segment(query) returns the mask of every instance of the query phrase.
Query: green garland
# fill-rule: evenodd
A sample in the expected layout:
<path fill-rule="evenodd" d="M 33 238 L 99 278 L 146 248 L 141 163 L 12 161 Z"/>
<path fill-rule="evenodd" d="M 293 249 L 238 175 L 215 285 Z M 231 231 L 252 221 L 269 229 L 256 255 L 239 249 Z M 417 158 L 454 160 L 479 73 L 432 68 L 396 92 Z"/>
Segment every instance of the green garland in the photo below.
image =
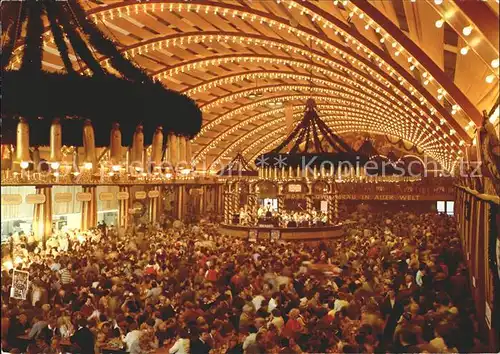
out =
<path fill-rule="evenodd" d="M 192 138 L 201 130 L 202 116 L 200 109 L 192 99 L 177 92 L 167 89 L 160 82 L 153 82 L 145 73 L 123 57 L 115 47 L 112 41 L 102 35 L 95 25 L 85 19 L 85 12 L 76 1 L 62 2 L 44 0 L 23 2 L 17 6 L 6 6 L 12 12 L 18 11 L 18 16 L 6 16 L 9 39 L 6 44 L 8 58 L 2 57 L 2 64 L 8 65 L 12 51 L 8 51 L 8 46 L 13 46 L 16 33 L 22 26 L 27 14 L 28 21 L 21 69 L 17 71 L 8 70 L 3 72 L 3 100 L 1 109 L 2 125 L 2 144 L 15 144 L 15 134 L 18 117 L 28 118 L 31 132 L 30 141 L 32 145 L 47 145 L 49 141 L 49 132 L 51 121 L 55 118 L 62 118 L 63 132 L 63 143 L 70 145 L 80 145 L 82 141 L 82 126 L 85 119 L 91 119 L 94 126 L 97 146 L 109 145 L 109 132 L 114 121 L 120 123 L 124 144 L 129 145 L 136 127 L 139 123 L 144 126 L 145 142 L 149 144 L 157 127 L 162 126 L 165 132 L 172 132 Z M 51 73 L 40 70 L 43 52 L 41 35 L 43 31 L 42 17 L 45 11 L 59 52 L 68 73 Z M 76 56 L 84 61 L 88 68 L 93 72 L 93 76 L 75 75 L 63 35 L 68 37 Z M 103 69 L 83 39 L 83 35 L 87 36 L 94 47 L 110 59 L 114 68 L 121 73 L 123 77 L 116 77 Z"/>

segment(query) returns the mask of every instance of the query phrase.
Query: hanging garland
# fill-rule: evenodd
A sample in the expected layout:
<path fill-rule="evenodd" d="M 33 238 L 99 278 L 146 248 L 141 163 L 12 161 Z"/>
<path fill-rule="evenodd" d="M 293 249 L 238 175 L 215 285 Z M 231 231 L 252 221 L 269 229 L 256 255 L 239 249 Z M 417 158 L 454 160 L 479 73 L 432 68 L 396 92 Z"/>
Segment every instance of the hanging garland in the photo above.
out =
<path fill-rule="evenodd" d="M 73 0 L 70 7 L 67 2 L 56 2 L 46 0 L 23 2 L 17 22 L 15 16 L 8 17 L 9 39 L 5 45 L 13 45 L 16 29 L 21 28 L 27 13 L 28 21 L 21 70 L 7 70 L 3 72 L 3 97 L 1 110 L 2 124 L 2 144 L 15 144 L 15 134 L 18 117 L 24 117 L 29 121 L 31 134 L 30 139 L 32 145 L 48 145 L 50 124 L 53 118 L 62 118 L 63 132 L 63 144 L 74 145 L 82 145 L 82 127 L 84 119 L 91 119 L 94 126 L 97 146 L 109 145 L 109 132 L 113 122 L 119 122 L 123 135 L 123 143 L 129 146 L 137 124 L 143 124 L 146 144 L 150 144 L 155 130 L 158 126 L 162 126 L 164 131 L 171 132 L 191 138 L 200 131 L 202 123 L 202 114 L 195 102 L 188 97 L 175 91 L 167 89 L 159 82 L 154 82 L 143 72 L 125 59 L 109 39 L 105 38 L 94 25 L 84 18 L 84 10 Z M 54 36 L 55 42 L 68 73 L 51 73 L 41 70 L 43 25 L 42 18 L 46 10 L 49 24 Z M 121 73 L 123 77 L 116 77 L 102 68 L 81 36 L 88 36 L 94 47 L 110 58 L 115 68 Z M 68 37 L 76 56 L 82 59 L 92 72 L 93 76 L 75 75 L 64 38 L 64 34 Z M 12 58 L 3 59 L 2 64 L 8 65 Z"/>

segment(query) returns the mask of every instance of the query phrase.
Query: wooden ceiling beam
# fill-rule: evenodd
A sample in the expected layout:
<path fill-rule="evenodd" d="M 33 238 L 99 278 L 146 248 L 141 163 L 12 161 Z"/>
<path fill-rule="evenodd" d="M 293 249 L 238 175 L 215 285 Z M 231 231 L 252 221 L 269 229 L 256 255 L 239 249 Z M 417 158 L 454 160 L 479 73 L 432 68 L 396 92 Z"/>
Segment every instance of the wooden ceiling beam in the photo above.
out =
<path fill-rule="evenodd" d="M 444 89 L 463 110 L 476 125 L 480 127 L 482 120 L 482 115 L 479 111 L 455 84 L 446 75 L 422 49 L 411 40 L 393 23 L 367 1 L 363 0 L 351 0 L 352 3 L 382 27 L 391 36 L 413 57 L 417 60 Z M 428 101 L 434 103 L 433 106 L 439 107 L 438 111 L 447 119 L 451 121 L 456 121 L 449 112 L 446 111 L 428 91 L 388 55 L 381 51 L 369 41 L 365 38 L 355 33 L 348 26 L 344 26 L 343 30 L 354 37 L 369 48 L 375 53 L 386 60 L 401 75 L 422 93 Z M 315 6 L 310 4 L 303 5 L 314 11 L 316 10 L 321 11 L 322 16 L 338 25 L 342 25 L 331 16 Z"/>

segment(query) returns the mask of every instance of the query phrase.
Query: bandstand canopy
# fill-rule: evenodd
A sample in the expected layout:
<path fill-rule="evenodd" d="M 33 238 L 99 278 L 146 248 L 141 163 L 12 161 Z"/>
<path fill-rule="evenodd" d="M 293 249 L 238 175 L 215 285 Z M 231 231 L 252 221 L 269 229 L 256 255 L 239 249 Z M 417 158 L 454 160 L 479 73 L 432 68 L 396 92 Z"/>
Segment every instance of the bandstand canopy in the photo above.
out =
<path fill-rule="evenodd" d="M 224 168 L 217 172 L 217 175 L 221 177 L 238 176 L 258 176 L 258 171 L 251 166 L 246 160 L 241 153 L 238 152 L 231 162 L 224 167 Z"/>

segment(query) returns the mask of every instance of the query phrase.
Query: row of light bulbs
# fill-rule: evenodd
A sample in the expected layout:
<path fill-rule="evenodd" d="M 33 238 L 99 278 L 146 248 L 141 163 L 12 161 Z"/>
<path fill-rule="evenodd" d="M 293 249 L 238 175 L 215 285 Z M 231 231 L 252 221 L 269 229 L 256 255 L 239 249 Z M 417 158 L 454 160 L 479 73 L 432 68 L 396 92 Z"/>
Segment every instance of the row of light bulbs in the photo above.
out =
<path fill-rule="evenodd" d="M 375 94 L 374 95 L 378 96 L 378 98 L 384 102 L 384 106 L 390 107 L 395 105 L 394 104 Z M 245 79 L 251 77 L 256 74 L 241 74 L 241 79 Z M 403 104 L 400 100 L 397 104 L 396 109 L 400 110 L 403 115 L 402 109 L 398 108 L 399 107 L 403 106 Z M 404 109 L 409 113 L 410 109 L 407 104 L 405 107 L 404 105 Z M 412 115 L 413 117 L 417 117 L 418 115 L 413 110 Z M 221 79 L 223 83 L 224 82 L 231 81 L 226 78 L 223 79 Z M 412 109 L 416 109 L 416 105 L 413 105 Z M 395 100 L 393 95 L 390 99 Z M 420 115 L 422 115 L 422 111 L 420 111 Z M 235 77 L 240 78 L 240 75 Z M 297 79 L 301 76 L 296 76 Z M 209 108 L 213 108 L 210 105 Z M 285 74 L 288 75 L 293 75 L 291 74 Z M 347 88 L 351 90 L 353 89 L 349 88 Z M 325 74 L 324 70 L 322 70 Z"/>
<path fill-rule="evenodd" d="M 317 44 L 321 44 L 326 49 L 334 49 L 339 50 L 332 45 L 303 31 L 299 30 L 287 25 L 260 15 L 250 14 L 242 10 L 232 10 L 233 17 L 238 16 L 244 19 L 248 17 L 251 22 L 258 20 L 262 23 L 268 23 L 272 28 L 275 24 L 280 29 L 288 29 L 288 32 L 296 34 L 299 37 L 303 37 L 310 40 L 314 38 Z M 203 5 L 193 5 L 190 10 L 198 11 L 204 8 L 206 13 L 211 12 L 225 16 L 230 12 L 227 8 L 223 10 L 217 6 Z M 179 4 L 176 6 L 171 5 L 168 10 L 175 11 L 182 11 L 184 8 L 183 4 Z M 317 19 L 326 23 L 329 27 L 333 28 L 334 25 L 316 15 Z M 365 53 L 370 51 L 355 39 L 350 39 L 360 44 L 357 46 L 364 49 Z M 142 7 L 143 12 L 149 12 L 145 3 Z M 351 54 L 344 52 L 343 56 L 351 56 Z M 102 14 L 103 18 L 106 19 L 106 15 L 103 11 Z M 136 5 L 136 14 L 140 10 Z M 351 60 L 357 62 L 358 60 L 352 57 Z M 128 11 L 130 10 L 129 6 L 124 7 Z M 109 10 L 110 15 L 112 16 L 113 10 Z M 153 5 L 150 11 L 155 11 Z M 383 58 L 377 58 L 377 60 L 383 61 Z M 292 7 L 294 7 L 296 3 L 291 3 Z M 389 72 L 392 68 L 388 65 Z M 425 105 L 429 102 L 424 101 Z M 402 82 L 404 84 L 408 84 L 410 83 Z M 120 11 L 120 8 L 116 8 Z M 95 19 L 96 23 L 97 19 Z"/>
<path fill-rule="evenodd" d="M 296 47 L 277 42 L 253 38 L 246 38 L 246 42 L 250 45 L 253 41 L 256 44 L 265 46 L 274 47 L 285 48 L 288 52 L 291 51 L 295 53 L 300 52 L 301 55 L 307 55 L 310 57 L 325 63 L 334 67 L 338 66 L 345 71 L 359 79 L 363 80 L 364 76 L 360 75 L 356 72 L 349 69 L 342 65 L 340 65 L 334 61 L 329 59 Z M 165 40 L 165 46 L 168 47 L 171 40 L 174 46 L 177 42 L 181 45 L 185 42 L 189 43 L 192 41 L 196 43 L 208 41 L 211 42 L 215 40 L 227 42 L 230 41 L 240 43 L 244 42 L 244 37 L 233 35 L 216 35 L 212 34 L 210 35 L 189 35 L 177 38 L 169 39 Z M 351 84 L 366 90 L 366 89 L 363 85 L 359 85 L 356 81 L 350 80 L 334 72 L 331 72 L 332 75 L 346 82 L 347 80 Z M 184 71 L 186 67 L 191 70 L 191 63 L 174 69 L 169 69 L 175 72 L 178 70 Z M 193 90 L 199 92 L 201 91 L 201 87 L 206 88 L 206 84 L 202 84 Z M 400 91 L 395 88 L 396 96 L 391 96 L 391 100 L 397 100 L 393 97 L 399 97 Z M 158 49 L 161 49 L 163 41 L 159 41 Z M 148 51 L 148 43 L 143 46 L 146 52 Z M 151 43 L 152 49 L 156 49 L 155 42 Z M 163 77 L 167 77 L 167 72 L 163 71 Z M 154 76 L 161 79 L 161 73 Z M 387 90 L 381 90 L 383 94 L 387 94 Z M 431 114 L 435 113 L 435 109 L 431 108 Z M 398 101 L 399 106 L 402 106 L 402 102 Z M 141 52 L 141 47 L 138 47 L 138 51 Z M 372 88 L 373 86 L 370 81 L 369 83 Z M 133 54 L 135 49 L 131 49 Z M 385 103 L 391 105 L 386 100 Z M 210 84 L 208 84 L 208 88 L 210 88 Z M 414 104 L 412 108 L 416 108 Z M 210 62 L 215 64 L 215 61 Z M 232 59 L 224 58 L 228 60 Z"/>
<path fill-rule="evenodd" d="M 383 120 L 388 117 L 396 117 L 395 112 L 389 112 L 382 107 L 377 107 L 370 103 L 367 103 L 360 99 L 355 96 L 353 100 L 365 105 L 371 106 L 370 108 L 381 115 L 380 118 Z M 265 91 L 272 92 L 276 92 L 284 90 L 294 90 L 296 91 L 301 89 L 305 90 L 310 89 L 306 86 L 292 85 L 287 86 L 281 86 L 271 87 Z M 231 102 L 238 98 L 246 96 L 244 92 L 231 95 L 224 97 L 225 102 Z M 325 89 L 316 87 L 311 90 L 313 91 L 328 95 L 334 95 L 337 93 L 333 90 Z M 399 120 L 405 122 L 411 122 L 399 116 Z M 348 97 L 348 94 L 343 94 L 340 96 Z"/>
<path fill-rule="evenodd" d="M 389 73 L 394 72 L 392 67 L 382 58 L 376 55 L 370 51 L 361 43 L 355 38 L 339 29 L 335 31 L 336 36 L 339 34 L 343 36 L 346 43 L 353 42 L 357 47 L 358 51 L 363 48 L 365 53 L 371 53 L 367 57 L 375 56 L 376 61 L 380 63 L 379 66 L 383 69 L 385 64 Z M 328 27 L 332 28 L 336 26 L 328 20 L 310 10 L 301 3 L 289 1 L 289 8 L 298 7 L 296 8 L 302 9 L 302 14 L 310 15 L 318 23 L 324 23 L 324 27 Z M 356 7 L 354 7 L 353 15 L 359 11 L 359 16 L 367 22 L 367 30 L 374 24 L 374 21 L 370 19 L 360 10 Z M 390 37 L 388 33 L 382 33 L 384 32 L 380 26 L 375 26 L 375 31 L 381 35 L 381 41 L 383 42 Z M 408 85 L 410 90 L 417 90 L 414 86 L 401 77 L 400 80 L 401 85 Z M 408 63 L 419 65 L 419 64 L 414 58 L 410 57 L 408 59 Z M 343 4 L 346 10 L 349 2 L 344 1 Z M 401 45 L 391 38 L 395 44 L 394 48 Z M 402 52 L 402 47 L 396 51 L 400 53 Z M 338 0 L 335 4 L 335 6 L 339 4 Z M 425 103 L 425 97 L 422 96 L 423 99 Z"/>
<path fill-rule="evenodd" d="M 258 114 L 240 122 L 236 124 L 230 128 L 226 130 L 210 141 L 210 143 L 197 152 L 194 158 L 195 164 L 204 157 L 206 156 L 209 151 L 218 147 L 220 142 L 226 139 L 228 135 L 230 135 L 241 129 L 245 126 L 257 120 L 266 118 L 267 116 L 271 116 L 277 112 L 275 111 L 282 111 L 282 109 L 278 110 L 268 111 Z"/>
<path fill-rule="evenodd" d="M 357 132 L 361 130 L 370 133 L 393 135 L 390 130 L 382 128 L 376 125 L 367 125 L 363 123 L 360 125 L 354 124 L 349 120 L 340 123 L 335 131 L 338 134 Z M 259 139 L 258 144 L 252 145 L 252 149 L 258 146 L 264 145 L 265 147 L 258 150 L 255 154 L 251 156 L 250 161 L 254 161 L 259 156 L 270 150 L 274 149 L 276 147 L 287 137 L 284 135 L 277 139 L 274 138 L 270 144 L 265 143 L 275 134 L 272 132 L 261 139 Z M 460 158 L 458 155 L 454 161 L 449 155 L 437 154 L 433 153 L 433 151 L 423 151 L 437 160 L 443 167 L 451 172 L 455 165 Z M 251 150 L 242 152 L 245 157 Z"/>
<path fill-rule="evenodd" d="M 368 117 L 374 117 L 380 121 L 383 117 L 372 112 L 366 110 L 364 105 L 360 103 L 361 104 L 355 103 L 345 103 L 344 101 L 333 99 L 329 97 L 317 97 L 318 100 L 326 100 L 331 103 L 335 104 L 335 106 L 319 105 L 318 107 L 323 114 L 323 108 L 331 108 L 333 107 L 339 109 L 339 108 L 343 109 L 343 112 L 358 112 Z M 216 121 L 222 122 L 226 117 L 222 116 L 218 118 L 217 117 Z M 400 126 L 403 126 L 404 122 L 403 121 L 399 121 Z M 304 106 L 295 106 L 300 109 Z M 294 98 L 294 95 L 289 98 Z M 275 113 L 272 110 L 271 113 Z"/>
<path fill-rule="evenodd" d="M 374 24 L 374 20 L 367 18 L 369 17 L 352 3 L 353 10 L 349 13 L 351 17 L 355 15 L 359 11 L 359 19 L 365 19 L 366 22 L 365 29 L 369 29 Z M 403 48 L 398 48 L 402 45 L 392 38 L 393 42 L 391 47 L 396 48 L 395 56 L 399 56 L 403 52 Z M 468 37 L 472 32 L 474 28 L 471 24 L 462 28 L 462 33 L 464 37 Z M 389 37 L 389 33 L 381 34 L 382 32 L 381 27 L 375 26 L 375 31 L 381 35 L 380 42 L 384 43 L 387 38 Z M 488 83 L 492 83 L 498 76 L 498 72 L 486 75 L 485 81 Z M 499 58 L 491 59 L 491 67 L 496 70 L 499 66 Z M 413 63 L 410 68 L 412 71 L 416 66 L 420 65 L 414 58 L 410 57 L 408 59 L 409 63 Z M 437 28 L 441 28 L 444 24 L 445 20 L 442 18 L 437 20 L 435 24 Z M 469 52 L 470 46 L 466 46 L 460 49 L 461 55 L 465 55 Z M 424 81 L 424 86 L 426 86 L 431 80 L 431 78 Z M 349 1 L 344 1 L 346 10 L 350 3 Z M 442 4 L 442 0 L 435 1 L 436 5 Z"/>
<path fill-rule="evenodd" d="M 216 164 L 221 159 L 223 159 L 238 146 L 242 144 L 247 139 L 264 129 L 276 124 L 283 122 L 286 118 L 278 118 L 272 120 L 272 121 L 264 124 L 237 138 L 235 142 L 230 145 L 222 152 L 217 156 L 213 163 Z M 215 140 L 220 138 L 223 139 L 228 135 L 233 133 L 237 130 L 236 127 L 239 129 L 244 126 L 258 119 L 262 119 L 277 112 L 284 111 L 281 109 L 271 111 L 256 115 L 239 123 L 233 127 L 220 134 Z M 330 109 L 328 110 L 321 110 L 322 117 L 332 117 L 342 118 L 347 113 L 338 109 Z M 359 110 L 351 110 L 357 113 L 350 113 L 351 117 L 362 118 L 360 119 L 366 118 L 366 112 Z M 301 111 L 297 113 L 293 114 L 294 120 L 304 115 Z M 205 147 L 202 151 L 203 153 L 205 149 L 213 149 L 218 145 L 210 146 L 211 144 Z M 295 106 L 292 108 L 304 108 L 300 106 Z M 396 126 L 392 123 L 389 123 L 389 126 Z M 377 117 L 372 120 L 378 122 Z M 402 133 L 406 133 L 406 129 L 404 129 Z M 327 107 L 333 107 L 332 105 Z"/>
<path fill-rule="evenodd" d="M 368 100 L 363 99 L 360 94 L 352 90 L 345 88 L 343 92 L 341 87 L 338 89 L 333 89 L 314 86 L 313 87 L 306 85 L 283 85 L 279 86 L 274 86 L 260 87 L 259 90 L 268 93 L 274 93 L 286 91 L 298 91 L 311 92 L 329 95 L 333 97 L 340 97 L 352 101 L 364 104 L 380 114 L 387 115 L 387 117 L 394 116 L 397 114 L 390 106 L 386 106 L 378 105 Z M 214 101 L 213 102 L 201 107 L 202 111 L 206 111 L 228 102 L 233 102 L 238 99 L 247 96 L 249 92 L 256 90 L 253 87 L 252 89 L 238 92 L 228 95 Z M 205 107 L 210 107 L 209 109 L 205 109 Z"/>
<path fill-rule="evenodd" d="M 270 138 L 277 134 L 281 134 L 281 133 L 286 131 L 287 126 L 283 126 L 283 127 L 276 129 L 275 129 L 255 140 L 250 144 L 242 151 L 242 155 L 245 156 L 251 151 L 252 151 L 258 146 L 262 146 L 263 143 L 266 142 L 266 147 L 270 148 L 268 147 L 271 146 L 267 143 Z M 277 140 L 281 142 L 281 138 Z M 277 139 L 273 139 L 274 142 Z"/>
<path fill-rule="evenodd" d="M 213 163 L 216 164 L 219 160 L 224 158 L 232 151 L 243 142 L 261 130 L 269 127 L 273 125 L 278 124 L 285 121 L 285 118 L 280 118 L 264 124 L 253 130 L 251 132 L 239 137 L 234 143 L 229 146 L 222 152 L 216 157 Z M 329 117 L 334 117 L 336 122 L 340 118 L 344 118 L 344 112 L 337 110 L 331 110 L 328 112 L 321 112 L 325 114 L 321 116 L 325 117 L 325 122 L 329 121 Z M 351 114 L 350 117 L 354 118 L 353 121 L 359 121 L 363 120 L 367 123 L 370 121 L 366 121 L 365 116 L 360 114 Z M 304 114 L 299 112 L 293 115 L 294 119 L 299 118 Z M 373 120 L 371 124 L 375 125 L 376 124 L 380 125 L 377 120 Z M 389 124 L 388 129 L 392 126 L 395 132 L 395 127 Z"/>
<path fill-rule="evenodd" d="M 218 164 L 220 160 L 224 159 L 230 152 L 239 146 L 248 139 L 266 129 L 272 126 L 278 122 L 281 122 L 285 120 L 285 118 L 280 118 L 258 126 L 257 128 L 251 130 L 242 136 L 241 136 L 221 152 L 213 161 L 210 167 Z"/>
<path fill-rule="evenodd" d="M 401 133 L 394 127 L 385 126 L 381 126 L 380 122 L 377 120 L 367 122 L 365 116 L 359 116 L 353 115 L 347 120 L 339 120 L 337 115 L 334 119 L 332 126 L 337 126 L 341 128 L 345 127 L 349 127 L 350 131 L 360 131 L 360 129 L 364 131 L 366 130 L 371 132 L 375 132 L 388 134 L 402 138 Z M 266 136 L 259 139 L 255 142 L 250 145 L 243 153 L 244 155 L 253 148 L 258 145 L 262 145 L 266 140 L 268 138 L 272 136 L 272 132 Z M 426 149 L 423 146 L 423 150 L 429 151 L 429 155 L 431 156 L 435 155 L 433 149 Z M 331 119 L 325 119 L 325 122 L 329 122 Z M 448 154 L 441 154 L 441 156 L 448 156 Z M 267 144 L 264 145 L 268 146 Z"/>
<path fill-rule="evenodd" d="M 202 42 L 207 41 L 212 42 L 215 38 L 219 41 L 222 40 L 226 42 L 230 40 L 237 42 L 244 42 L 242 37 L 226 35 L 207 35 L 197 36 L 190 35 L 185 37 L 180 37 L 178 43 L 182 44 L 186 40 L 188 44 L 192 41 L 197 42 Z M 301 55 L 309 54 L 309 56 L 326 63 L 335 66 L 335 62 L 320 56 L 295 47 L 276 42 L 252 38 L 247 38 L 247 42 L 265 45 L 266 43 L 270 43 L 270 47 L 276 46 L 279 47 L 287 47 L 286 50 L 292 50 L 295 52 L 300 51 Z M 204 84 L 187 91 L 188 94 L 195 92 L 199 92 L 203 90 L 209 89 L 218 83 L 223 82 L 228 82 L 227 77 L 208 84 Z M 351 80 L 330 70 L 330 74 L 340 79 L 364 90 L 364 91 L 368 91 L 368 89 L 362 85 L 359 85 L 357 81 Z M 386 105 L 390 106 L 391 103 L 378 96 Z M 348 69 L 346 70 L 349 71 L 359 79 L 359 74 Z M 390 97 L 392 101 L 395 101 L 397 96 L 398 95 Z M 170 40 L 166 40 L 164 44 L 168 47 Z M 174 46 L 176 42 L 176 38 L 172 39 Z M 398 101 L 399 106 L 403 105 L 402 101 Z M 326 74 L 325 69 L 321 68 L 320 70 Z M 387 94 L 387 90 L 380 90 L 384 93 Z M 153 42 L 152 44 L 153 48 L 155 48 Z M 408 112 L 409 108 L 405 107 Z M 146 44 L 146 52 L 148 44 Z M 167 74 L 165 71 L 164 76 Z M 376 95 L 378 94 L 374 93 L 372 94 Z"/>
<path fill-rule="evenodd" d="M 265 104 L 268 100 L 264 100 L 247 105 L 241 107 L 224 115 L 220 116 L 212 121 L 202 128 L 202 132 L 200 134 L 204 133 L 203 129 L 211 129 L 227 119 L 231 119 L 234 115 L 239 114 L 248 109 L 248 110 L 255 109 L 259 102 Z M 363 110 L 365 108 L 363 103 L 359 104 L 352 102 L 348 102 L 341 100 L 337 100 L 333 101 L 328 98 L 319 98 L 320 100 L 324 99 L 337 104 L 340 103 L 346 105 L 346 106 L 351 105 L 351 106 L 356 105 Z M 418 121 L 425 129 L 430 130 L 431 128 L 429 124 L 430 122 L 426 123 L 422 120 Z M 386 120 L 387 116 L 383 116 L 378 119 L 382 121 Z M 406 122 L 403 118 L 397 123 L 402 124 Z M 411 141 L 412 139 L 411 137 L 405 136 L 404 139 Z M 291 96 L 291 99 L 300 99 L 295 96 Z M 451 141 L 451 146 L 455 145 L 455 141 Z M 450 145 L 446 140 L 444 143 Z"/>
<path fill-rule="evenodd" d="M 182 7 L 179 8 L 182 9 Z M 207 10 L 208 12 L 208 9 Z"/>

